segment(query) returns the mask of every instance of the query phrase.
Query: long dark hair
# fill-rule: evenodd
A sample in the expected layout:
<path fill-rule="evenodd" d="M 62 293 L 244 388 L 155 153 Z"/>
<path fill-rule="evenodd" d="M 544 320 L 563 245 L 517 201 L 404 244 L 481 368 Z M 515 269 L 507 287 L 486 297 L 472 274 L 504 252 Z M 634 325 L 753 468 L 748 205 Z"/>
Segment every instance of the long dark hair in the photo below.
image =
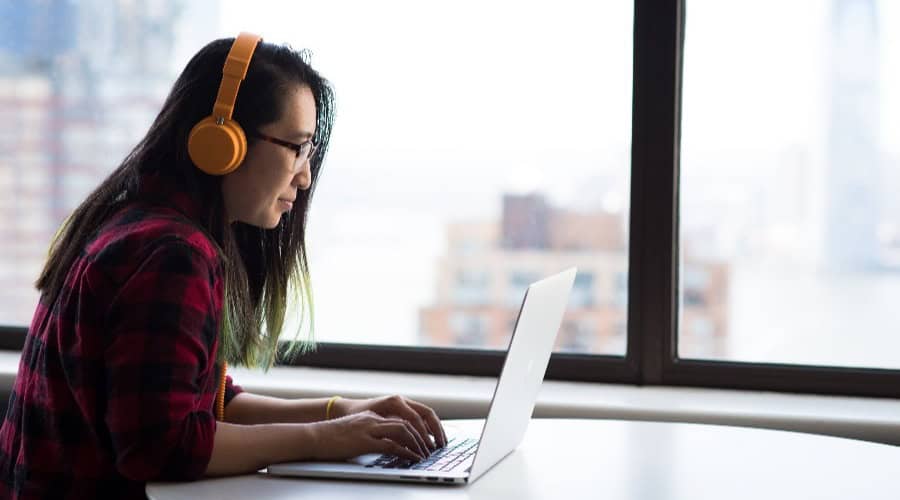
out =
<path fill-rule="evenodd" d="M 72 264 L 101 226 L 118 208 L 137 199 L 142 177 L 149 175 L 161 175 L 199 202 L 203 212 L 195 222 L 218 244 L 224 267 L 225 285 L 223 325 L 218 358 L 233 364 L 267 368 L 274 365 L 290 292 L 295 292 L 301 315 L 301 327 L 286 354 L 290 357 L 313 347 L 314 316 L 306 244 L 306 221 L 311 201 L 328 147 L 334 116 L 334 93 L 329 83 L 310 67 L 308 53 L 295 51 L 288 46 L 259 42 L 235 103 L 233 118 L 248 132 L 279 120 L 287 95 L 300 85 L 309 87 L 315 97 L 317 120 L 314 140 L 319 146 L 310 160 L 311 184 L 308 190 L 300 190 L 292 210 L 284 215 L 276 228 L 264 229 L 237 222 L 230 225 L 225 217 L 220 177 L 207 175 L 194 166 L 187 154 L 187 139 L 192 126 L 211 113 L 222 74 L 223 65 L 234 38 L 216 40 L 203 47 L 188 63 L 176 81 L 148 132 L 119 165 L 81 204 L 62 225 L 51 245 L 49 258 L 35 286 L 51 304 L 56 300 Z M 309 324 L 309 338 L 302 343 L 296 340 L 305 321 Z"/>

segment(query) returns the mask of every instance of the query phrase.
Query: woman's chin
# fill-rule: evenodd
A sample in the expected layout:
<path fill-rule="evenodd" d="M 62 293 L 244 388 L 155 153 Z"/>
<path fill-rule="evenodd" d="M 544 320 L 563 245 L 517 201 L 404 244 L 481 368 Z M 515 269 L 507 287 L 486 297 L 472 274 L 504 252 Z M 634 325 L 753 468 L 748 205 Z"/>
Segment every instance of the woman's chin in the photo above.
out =
<path fill-rule="evenodd" d="M 266 224 L 259 226 L 264 228 L 265 229 L 272 229 L 276 228 L 279 224 L 281 219 L 280 214 L 279 215 L 266 221 Z"/>
<path fill-rule="evenodd" d="M 278 213 L 272 214 L 266 217 L 259 217 L 251 219 L 243 220 L 240 222 L 256 227 L 263 229 L 272 229 L 276 228 L 279 224 L 281 219 L 282 214 Z"/>

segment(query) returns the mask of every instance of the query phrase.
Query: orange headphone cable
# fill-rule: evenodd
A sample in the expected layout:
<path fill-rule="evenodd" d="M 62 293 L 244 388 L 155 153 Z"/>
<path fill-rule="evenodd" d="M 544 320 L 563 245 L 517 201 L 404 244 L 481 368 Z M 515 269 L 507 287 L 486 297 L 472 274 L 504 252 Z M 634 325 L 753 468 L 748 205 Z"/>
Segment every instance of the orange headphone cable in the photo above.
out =
<path fill-rule="evenodd" d="M 223 360 L 222 364 L 222 368 L 216 396 L 216 410 L 217 420 L 224 421 L 224 400 L 226 380 L 227 363 Z"/>

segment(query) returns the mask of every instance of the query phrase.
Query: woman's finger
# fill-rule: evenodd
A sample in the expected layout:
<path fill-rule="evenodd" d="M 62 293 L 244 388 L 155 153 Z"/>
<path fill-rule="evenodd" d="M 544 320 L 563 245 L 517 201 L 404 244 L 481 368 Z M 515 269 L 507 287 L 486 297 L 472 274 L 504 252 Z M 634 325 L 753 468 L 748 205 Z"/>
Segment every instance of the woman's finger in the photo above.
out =
<path fill-rule="evenodd" d="M 447 445 L 447 438 L 442 424 L 436 413 L 433 409 L 421 403 L 409 399 L 407 402 L 411 408 L 419 414 L 424 420 L 430 430 L 430 434 L 434 436 L 439 447 L 443 447 Z"/>
<path fill-rule="evenodd" d="M 419 442 L 408 423 L 400 419 L 387 419 L 379 425 L 376 437 L 383 438 L 387 438 L 409 449 L 418 455 L 418 460 L 423 460 L 428 454 Z"/>
<path fill-rule="evenodd" d="M 373 451 L 396 456 L 415 461 L 419 461 L 424 458 L 418 456 L 416 453 L 400 444 L 388 438 L 382 438 L 377 440 L 378 443 Z"/>
<path fill-rule="evenodd" d="M 413 401 L 408 400 L 403 403 L 398 412 L 398 416 L 404 419 L 414 426 L 417 432 L 421 437 L 424 444 L 429 451 L 433 451 L 437 447 L 432 442 L 430 436 L 435 433 L 430 432 L 429 428 L 422 416 L 412 407 Z"/>
<path fill-rule="evenodd" d="M 408 432 L 413 436 L 416 441 L 423 456 L 424 457 L 428 457 L 431 453 L 431 447 L 428 445 L 426 440 L 415 427 L 412 423 L 404 419 L 400 418 L 399 421 L 406 427 Z"/>

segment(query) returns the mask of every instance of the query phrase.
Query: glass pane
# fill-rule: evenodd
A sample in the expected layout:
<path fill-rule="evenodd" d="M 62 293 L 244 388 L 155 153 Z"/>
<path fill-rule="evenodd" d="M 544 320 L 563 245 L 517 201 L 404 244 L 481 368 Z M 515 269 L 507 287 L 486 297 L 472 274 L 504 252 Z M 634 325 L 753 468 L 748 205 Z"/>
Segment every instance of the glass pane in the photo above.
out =
<path fill-rule="evenodd" d="M 28 326 L 38 297 L 33 285 L 43 265 L 49 243 L 63 219 L 106 177 L 143 135 L 159 110 L 166 92 L 186 60 L 177 31 L 185 32 L 186 26 L 179 23 L 180 2 L 154 2 L 150 5 L 121 2 L 116 9 L 102 2 L 74 2 L 67 0 L 0 2 L 0 144 L 0 324 Z M 173 61 L 170 56 L 182 49 L 179 61 Z"/>
<path fill-rule="evenodd" d="M 559 349 L 614 354 L 624 354 L 627 287 L 627 243 L 631 113 L 632 2 L 590 3 L 571 1 L 547 5 L 516 2 L 192 2 L 158 1 L 151 8 L 123 2 L 116 11 L 101 10 L 98 3 L 36 2 L 6 4 L 3 19 L 54 19 L 41 22 L 16 22 L 19 34 L 4 30 L 3 47 L 14 61 L 4 78 L 18 120 L 38 123 L 30 129 L 3 123 L 9 155 L 2 156 L 2 231 L 35 234 L 28 248 L 3 247 L 0 263 L 5 292 L 22 300 L 0 304 L 0 323 L 26 324 L 36 298 L 30 290 L 52 232 L 63 218 L 143 134 L 175 77 L 192 53 L 209 40 L 246 30 L 262 34 L 266 40 L 311 49 L 313 65 L 334 84 L 337 96 L 337 118 L 329 157 L 310 212 L 308 237 L 318 341 L 497 348 L 506 346 L 526 286 L 532 281 L 575 264 L 581 271 L 560 336 Z M 58 149 L 46 148 L 51 123 L 61 131 Z M 96 58 L 72 71 L 72 58 Z M 43 58 L 49 43 L 60 57 Z M 33 102 L 63 102 L 64 110 Z M 91 31 L 84 30 L 80 20 L 91 19 Z"/>
<path fill-rule="evenodd" d="M 691 0 L 688 4 L 685 45 L 681 174 L 681 301 L 680 356 L 747 361 L 900 368 L 900 317 L 895 306 L 900 291 L 900 208 L 895 194 L 900 188 L 900 42 L 900 3 L 872 0 L 765 1 L 752 3 Z"/>

